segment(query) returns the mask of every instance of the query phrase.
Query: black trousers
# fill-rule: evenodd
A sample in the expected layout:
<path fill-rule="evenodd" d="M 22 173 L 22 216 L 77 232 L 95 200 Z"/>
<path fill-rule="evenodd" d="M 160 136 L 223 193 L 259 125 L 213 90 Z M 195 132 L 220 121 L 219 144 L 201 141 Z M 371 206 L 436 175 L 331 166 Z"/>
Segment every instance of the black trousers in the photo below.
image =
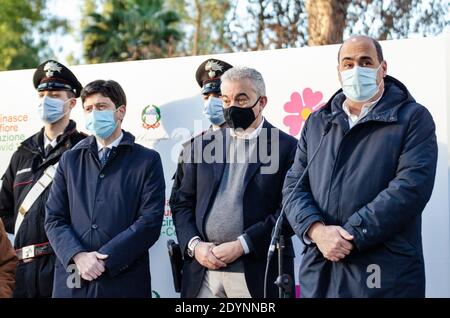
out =
<path fill-rule="evenodd" d="M 16 276 L 16 281 L 13 298 L 49 298 L 52 296 L 54 269 L 55 259 L 55 255 L 51 254 L 38 257 L 29 263 L 19 263 L 17 267 Z"/>

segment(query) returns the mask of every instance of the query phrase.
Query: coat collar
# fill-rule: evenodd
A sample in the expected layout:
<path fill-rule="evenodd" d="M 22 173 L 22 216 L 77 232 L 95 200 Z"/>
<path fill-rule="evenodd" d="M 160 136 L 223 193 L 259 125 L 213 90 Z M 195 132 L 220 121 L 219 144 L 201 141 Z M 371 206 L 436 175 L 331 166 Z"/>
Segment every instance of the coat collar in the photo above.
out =
<path fill-rule="evenodd" d="M 55 150 L 49 158 L 44 158 L 44 127 L 37 133 L 23 141 L 20 146 L 21 148 L 31 152 L 39 155 L 47 161 L 60 155 L 60 151 L 61 152 L 74 145 L 71 141 L 71 137 L 73 134 L 78 132 L 76 128 L 76 123 L 72 120 L 70 120 L 69 123 L 62 134 L 57 137 L 57 143 L 55 147 L 54 146 Z"/>
<path fill-rule="evenodd" d="M 370 121 L 387 122 L 396 122 L 398 119 L 398 112 L 400 108 L 407 104 L 415 101 L 403 83 L 393 77 L 387 75 L 384 79 L 385 83 L 385 87 L 383 95 L 375 107 L 363 118 L 357 123 L 359 124 Z M 344 126 L 348 126 L 347 120 L 347 116 L 343 110 L 342 105 L 345 99 L 342 89 L 339 89 L 330 99 L 324 107 L 320 111 L 323 119 L 328 120 L 332 119 L 332 122 Z"/>
<path fill-rule="evenodd" d="M 88 149 L 91 151 L 96 154 L 98 152 L 97 145 L 97 141 L 95 137 L 96 136 L 91 135 L 76 145 L 75 149 Z M 123 137 L 118 146 L 119 147 L 133 146 L 135 142 L 135 137 L 130 133 L 122 129 Z"/>
<path fill-rule="evenodd" d="M 38 152 L 43 154 L 44 144 L 44 127 L 42 127 L 40 131 L 32 136 L 28 138 L 21 143 L 21 146 L 33 152 Z M 57 144 L 55 148 L 60 144 L 67 140 L 68 137 L 76 131 L 76 123 L 72 120 L 70 120 L 68 125 L 64 130 L 62 134 L 57 137 Z"/>
<path fill-rule="evenodd" d="M 22 142 L 19 148 L 20 149 L 34 154 L 33 169 L 38 170 L 58 161 L 60 157 L 66 150 L 71 149 L 75 145 L 86 137 L 86 135 L 77 131 L 75 122 L 70 119 L 69 123 L 62 134 L 57 137 L 57 143 L 50 155 L 45 158 L 44 151 L 44 127 L 37 133 Z"/>

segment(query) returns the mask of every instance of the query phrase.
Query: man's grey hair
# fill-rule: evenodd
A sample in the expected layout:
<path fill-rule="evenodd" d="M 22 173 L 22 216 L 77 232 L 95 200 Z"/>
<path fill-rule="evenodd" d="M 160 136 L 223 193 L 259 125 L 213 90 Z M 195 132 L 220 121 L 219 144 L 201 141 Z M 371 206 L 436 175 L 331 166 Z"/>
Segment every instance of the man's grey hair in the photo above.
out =
<path fill-rule="evenodd" d="M 231 68 L 224 73 L 221 77 L 222 83 L 226 81 L 230 81 L 232 82 L 239 81 L 247 79 L 250 80 L 256 93 L 261 96 L 266 96 L 266 92 L 264 80 L 260 72 L 254 69 L 247 67 L 238 67 L 240 66 Z"/>

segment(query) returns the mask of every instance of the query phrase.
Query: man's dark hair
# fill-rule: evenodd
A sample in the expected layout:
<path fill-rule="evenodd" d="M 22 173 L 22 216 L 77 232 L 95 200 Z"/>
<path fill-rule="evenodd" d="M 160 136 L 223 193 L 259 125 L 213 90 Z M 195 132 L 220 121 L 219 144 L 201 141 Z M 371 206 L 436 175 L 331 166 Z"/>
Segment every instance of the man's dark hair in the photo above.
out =
<path fill-rule="evenodd" d="M 84 104 L 85 99 L 90 96 L 98 93 L 106 97 L 110 98 L 116 107 L 117 108 L 122 105 L 126 105 L 126 97 L 125 93 L 120 85 L 116 82 L 112 80 L 98 80 L 91 82 L 84 87 L 81 92 L 81 99 Z"/>
<path fill-rule="evenodd" d="M 371 40 L 375 47 L 376 48 L 377 58 L 380 63 L 384 60 L 382 49 L 381 45 L 380 44 L 376 39 L 370 37 L 366 37 L 369 38 Z M 338 63 L 340 63 L 340 54 L 342 47 L 344 43 L 340 46 L 338 53 Z"/>

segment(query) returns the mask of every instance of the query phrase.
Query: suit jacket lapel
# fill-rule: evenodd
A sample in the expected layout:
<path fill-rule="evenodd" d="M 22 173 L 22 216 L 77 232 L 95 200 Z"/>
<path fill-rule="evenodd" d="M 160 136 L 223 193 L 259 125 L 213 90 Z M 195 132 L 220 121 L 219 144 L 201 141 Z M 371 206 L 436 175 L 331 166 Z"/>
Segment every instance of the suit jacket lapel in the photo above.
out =
<path fill-rule="evenodd" d="M 244 177 L 244 190 L 247 187 L 249 182 L 256 173 L 263 163 L 260 157 L 261 153 L 260 145 L 267 144 L 267 156 L 271 156 L 271 131 L 272 125 L 264 119 L 264 123 L 261 131 L 256 140 L 257 162 L 249 163 Z M 262 137 L 267 140 L 260 140 L 261 136 Z"/>
<path fill-rule="evenodd" d="M 214 149 L 214 163 L 212 164 L 213 170 L 214 181 L 213 182 L 213 187 L 214 191 L 218 187 L 222 177 L 225 166 L 226 159 L 227 155 L 229 140 L 226 136 L 230 133 L 226 129 L 222 129 L 218 133 L 213 136 L 214 139 L 221 138 L 222 144 L 218 144 Z M 223 153 L 217 153 L 216 150 L 219 150 Z"/>
<path fill-rule="evenodd" d="M 202 152 L 207 145 L 217 142 L 217 145 L 212 149 L 211 153 L 214 159 L 213 163 L 209 163 L 202 165 L 208 171 L 207 175 L 211 176 L 212 171 L 211 189 L 205 195 L 209 196 L 205 201 L 204 210 L 201 212 L 199 212 L 205 216 L 209 213 L 209 210 L 212 205 L 217 190 L 220 184 L 221 179 L 224 171 L 227 145 L 226 144 L 226 129 L 222 129 L 213 133 L 211 137 L 211 141 L 206 141 L 205 147 L 202 147 Z M 201 233 L 206 239 L 205 232 L 205 227 L 206 217 L 202 217 L 202 222 Z M 221 138 L 222 144 L 219 144 L 215 139 Z M 222 154 L 216 152 L 220 149 L 222 152 Z M 201 160 L 206 160 L 203 156 Z M 201 155 L 204 156 L 204 153 Z"/>

